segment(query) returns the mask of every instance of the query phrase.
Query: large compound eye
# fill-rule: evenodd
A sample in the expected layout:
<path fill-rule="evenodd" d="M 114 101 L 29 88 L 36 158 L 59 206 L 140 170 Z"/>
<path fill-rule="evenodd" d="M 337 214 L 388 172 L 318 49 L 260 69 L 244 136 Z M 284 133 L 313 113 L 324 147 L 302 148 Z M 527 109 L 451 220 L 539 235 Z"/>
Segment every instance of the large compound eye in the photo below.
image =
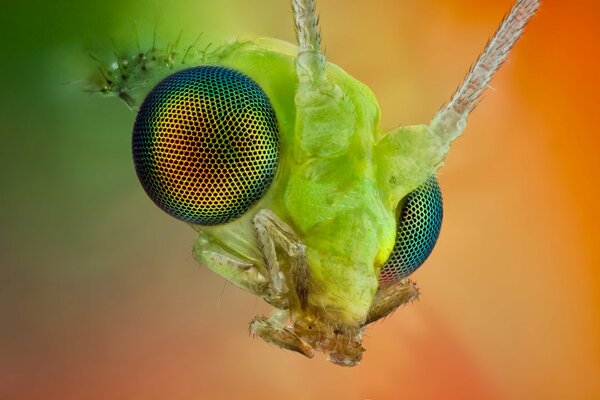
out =
<path fill-rule="evenodd" d="M 273 180 L 278 160 L 278 127 L 275 113 L 267 96 L 252 79 L 241 73 L 228 68 L 213 66 L 201 66 L 176 72 L 162 81 L 148 94 L 139 111 L 133 131 L 133 157 L 138 178 L 150 198 L 162 209 L 176 218 L 194 224 L 211 225 L 229 222 L 239 217 L 260 199 Z"/>
<path fill-rule="evenodd" d="M 397 226 L 396 242 L 391 255 L 382 268 L 379 278 L 379 282 L 381 286 L 392 284 L 412 274 L 428 257 L 431 253 L 439 236 L 443 214 L 443 207 L 441 193 L 436 177 L 432 176 L 422 185 L 406 196 L 401 206 Z"/>

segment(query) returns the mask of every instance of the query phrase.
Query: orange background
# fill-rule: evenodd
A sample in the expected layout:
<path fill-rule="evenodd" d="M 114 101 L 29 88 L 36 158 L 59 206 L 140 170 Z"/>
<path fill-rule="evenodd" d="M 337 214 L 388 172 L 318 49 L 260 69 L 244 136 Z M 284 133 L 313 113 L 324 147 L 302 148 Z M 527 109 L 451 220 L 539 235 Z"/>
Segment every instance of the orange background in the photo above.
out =
<path fill-rule="evenodd" d="M 110 47 L 108 36 L 126 37 L 135 18 L 146 28 L 159 19 L 166 36 L 182 27 L 189 38 L 204 30 L 210 38 L 271 36 L 293 41 L 291 17 L 287 1 L 178 1 L 169 6 L 141 1 L 13 4 L 2 18 L 2 66 L 0 184 L 0 399 L 455 399 L 600 399 L 600 278 L 598 130 L 600 3 L 592 0 L 546 1 L 469 121 L 465 134 L 455 143 L 439 176 L 446 204 L 441 238 L 429 261 L 414 276 L 422 290 L 421 300 L 367 330 L 365 359 L 357 368 L 345 369 L 329 364 L 320 355 L 311 361 L 247 337 L 247 323 L 255 314 L 269 312 L 264 304 L 196 264 L 191 255 L 194 232 L 154 207 L 137 184 L 130 157 L 130 130 L 133 114 L 117 101 L 83 95 L 78 85 L 60 85 L 84 73 L 85 50 Z M 508 0 L 375 0 L 370 2 L 319 0 L 323 41 L 328 58 L 371 87 L 380 101 L 384 127 L 426 122 L 452 93 L 512 2 Z"/>

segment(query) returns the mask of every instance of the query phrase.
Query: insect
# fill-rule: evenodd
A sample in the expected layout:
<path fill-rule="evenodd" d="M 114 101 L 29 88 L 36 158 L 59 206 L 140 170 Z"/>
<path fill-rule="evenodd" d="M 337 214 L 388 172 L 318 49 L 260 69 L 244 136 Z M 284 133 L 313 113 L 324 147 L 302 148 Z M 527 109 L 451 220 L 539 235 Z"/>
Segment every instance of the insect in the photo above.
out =
<path fill-rule="evenodd" d="M 386 133 L 379 128 L 379 108 L 371 90 L 328 61 L 322 51 L 314 0 L 291 0 L 298 46 L 274 39 L 232 41 L 203 54 L 193 67 L 180 62 L 174 46 L 160 57 L 154 49 L 130 59 L 120 59 L 105 78 L 103 91 L 123 98 L 131 106 L 136 107 L 127 79 L 149 85 L 147 62 L 159 63 L 168 76 L 155 85 L 140 105 L 133 129 L 133 157 L 138 178 L 150 198 L 168 214 L 191 225 L 198 233 L 193 252 L 198 261 L 237 286 L 259 296 L 275 308 L 271 316 L 256 316 L 250 323 L 250 332 L 270 343 L 312 358 L 315 351 L 325 352 L 331 362 L 345 367 L 360 363 L 364 350 L 362 340 L 366 326 L 418 297 L 418 288 L 408 277 L 425 261 L 435 245 L 440 229 L 443 210 L 440 190 L 435 176 L 452 142 L 465 130 L 467 118 L 495 71 L 499 68 L 540 4 L 538 0 L 517 0 L 449 102 L 438 111 L 429 124 L 400 127 Z"/>

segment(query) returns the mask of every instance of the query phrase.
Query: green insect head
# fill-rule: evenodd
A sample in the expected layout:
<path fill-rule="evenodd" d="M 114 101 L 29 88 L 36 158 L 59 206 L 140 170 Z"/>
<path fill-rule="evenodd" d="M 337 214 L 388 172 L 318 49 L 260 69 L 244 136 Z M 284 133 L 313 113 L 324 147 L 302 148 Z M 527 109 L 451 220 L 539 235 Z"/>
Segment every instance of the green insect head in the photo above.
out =
<path fill-rule="evenodd" d="M 442 164 L 450 144 L 465 128 L 468 116 L 477 99 L 539 5 L 538 0 L 518 1 L 448 104 L 441 108 L 429 124 L 401 127 L 386 133 L 379 128 L 379 105 L 370 89 L 327 60 L 321 51 L 314 2 L 310 0 L 292 0 L 297 46 L 274 39 L 235 40 L 202 54 L 202 60 L 193 66 L 177 63 L 176 56 L 158 75 L 169 75 L 154 86 L 141 103 L 133 129 L 133 159 L 140 182 L 151 199 L 168 214 L 190 224 L 198 233 L 193 252 L 198 261 L 234 284 L 257 295 L 275 307 L 272 316 L 256 316 L 250 323 L 250 332 L 269 342 L 312 358 L 315 349 L 328 354 L 330 361 L 343 366 L 356 365 L 363 357 L 362 337 L 366 326 L 418 297 L 418 289 L 408 277 L 428 258 L 439 235 L 443 213 L 441 192 L 434 173 Z M 112 79 L 113 93 L 137 108 L 128 84 Z M 113 76 L 122 76 L 118 67 L 112 71 Z"/>

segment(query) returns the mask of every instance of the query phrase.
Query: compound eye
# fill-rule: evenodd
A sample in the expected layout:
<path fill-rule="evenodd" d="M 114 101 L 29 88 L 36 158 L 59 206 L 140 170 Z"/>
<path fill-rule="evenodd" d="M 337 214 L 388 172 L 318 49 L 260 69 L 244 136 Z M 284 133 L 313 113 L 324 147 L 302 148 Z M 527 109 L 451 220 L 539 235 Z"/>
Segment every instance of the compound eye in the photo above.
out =
<path fill-rule="evenodd" d="M 379 278 L 380 286 L 387 286 L 407 277 L 415 271 L 430 255 L 438 238 L 441 226 L 443 214 L 443 207 L 440 187 L 435 176 L 432 176 L 422 185 L 407 195 L 401 203 L 397 226 L 397 233 L 395 245 L 389 258 L 382 268 Z"/>
<path fill-rule="evenodd" d="M 278 126 L 275 114 L 268 97 L 251 78 L 235 70 L 217 66 L 201 66 L 176 72 L 159 83 L 148 95 L 141 106 L 133 131 L 133 157 L 137 175 L 147 194 L 159 207 L 174 217 L 193 224 L 208 225 L 227 223 L 239 217 L 261 198 L 273 180 L 278 160 Z"/>

